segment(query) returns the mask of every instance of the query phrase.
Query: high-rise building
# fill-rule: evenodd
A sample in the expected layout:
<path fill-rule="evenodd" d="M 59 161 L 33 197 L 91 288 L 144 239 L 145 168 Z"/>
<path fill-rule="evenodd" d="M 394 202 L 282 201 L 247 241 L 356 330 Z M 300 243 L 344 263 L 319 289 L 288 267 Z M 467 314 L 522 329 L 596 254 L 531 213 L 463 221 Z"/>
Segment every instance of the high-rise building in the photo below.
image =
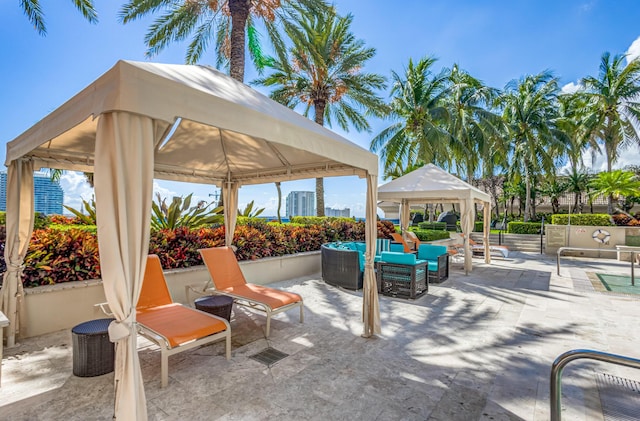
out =
<path fill-rule="evenodd" d="M 286 211 L 287 216 L 316 216 L 315 207 L 315 192 L 309 191 L 292 191 L 287 195 L 286 202 Z"/>
<path fill-rule="evenodd" d="M 34 191 L 35 211 L 46 215 L 53 214 L 63 214 L 64 192 L 58 181 L 52 181 L 49 175 L 42 173 L 34 173 Z M 7 172 L 4 171 L 0 173 L 0 211 L 6 211 L 7 177 Z"/>
<path fill-rule="evenodd" d="M 336 209 L 328 207 L 325 207 L 325 216 L 330 217 L 345 217 L 349 218 L 350 216 L 350 208 L 340 209 Z"/>

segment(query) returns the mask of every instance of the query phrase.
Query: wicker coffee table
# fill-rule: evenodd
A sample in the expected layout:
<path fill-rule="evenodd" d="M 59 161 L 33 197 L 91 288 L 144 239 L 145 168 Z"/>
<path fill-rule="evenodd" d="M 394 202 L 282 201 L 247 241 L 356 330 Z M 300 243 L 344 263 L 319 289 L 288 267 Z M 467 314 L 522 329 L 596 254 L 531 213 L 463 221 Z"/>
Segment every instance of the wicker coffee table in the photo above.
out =
<path fill-rule="evenodd" d="M 234 300 L 230 297 L 221 295 L 215 295 L 211 296 L 207 296 L 198 298 L 194 301 L 196 309 L 224 318 L 228 321 L 230 321 L 231 313 Z"/>
<path fill-rule="evenodd" d="M 90 377 L 97 376 L 109 373 L 114 370 L 115 350 L 114 343 L 110 342 L 108 332 L 108 326 L 114 318 L 104 318 L 85 322 L 75 326 L 72 330 L 73 358 L 73 375 L 81 377 Z"/>

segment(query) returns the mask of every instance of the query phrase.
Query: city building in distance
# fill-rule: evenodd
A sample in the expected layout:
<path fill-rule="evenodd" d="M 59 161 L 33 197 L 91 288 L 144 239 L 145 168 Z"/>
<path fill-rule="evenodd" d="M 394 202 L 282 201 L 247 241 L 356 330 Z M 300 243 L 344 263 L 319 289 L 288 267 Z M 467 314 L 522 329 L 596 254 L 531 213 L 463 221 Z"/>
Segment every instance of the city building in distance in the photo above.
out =
<path fill-rule="evenodd" d="M 286 198 L 286 216 L 316 216 L 315 205 L 315 192 L 311 191 L 291 191 Z"/>
<path fill-rule="evenodd" d="M 35 212 L 41 213 L 46 215 L 63 213 L 64 192 L 58 181 L 52 181 L 49 175 L 37 171 L 34 175 L 34 188 Z M 0 211 L 6 211 L 7 177 L 7 172 L 4 171 L 0 173 Z"/>
<path fill-rule="evenodd" d="M 329 207 L 325 207 L 325 216 L 330 217 L 344 217 L 348 218 L 351 216 L 350 213 L 350 208 L 340 209 L 336 209 Z"/>

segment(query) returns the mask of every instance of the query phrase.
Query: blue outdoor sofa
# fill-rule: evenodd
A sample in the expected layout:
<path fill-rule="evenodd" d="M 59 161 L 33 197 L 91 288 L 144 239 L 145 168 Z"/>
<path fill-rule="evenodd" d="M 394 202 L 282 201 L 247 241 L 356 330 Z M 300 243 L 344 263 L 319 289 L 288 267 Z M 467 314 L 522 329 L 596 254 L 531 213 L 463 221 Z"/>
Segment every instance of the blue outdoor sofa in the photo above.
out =
<path fill-rule="evenodd" d="M 325 282 L 330 285 L 342 287 L 347 289 L 358 290 L 362 288 L 363 280 L 364 262 L 365 264 L 364 255 L 366 247 L 364 242 L 335 242 L 331 243 L 326 243 L 321 246 L 321 255 L 322 277 Z M 380 253 L 389 249 L 390 245 L 390 240 L 382 239 L 378 239 L 376 247 L 376 256 L 375 261 L 379 260 Z"/>

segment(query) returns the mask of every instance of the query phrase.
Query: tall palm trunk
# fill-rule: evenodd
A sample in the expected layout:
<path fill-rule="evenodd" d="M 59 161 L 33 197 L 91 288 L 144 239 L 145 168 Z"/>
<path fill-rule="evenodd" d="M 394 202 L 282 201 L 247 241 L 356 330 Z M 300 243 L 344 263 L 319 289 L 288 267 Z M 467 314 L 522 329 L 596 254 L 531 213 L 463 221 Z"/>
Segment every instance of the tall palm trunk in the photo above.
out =
<path fill-rule="evenodd" d="M 278 223 L 282 223 L 281 216 L 281 205 L 282 197 L 281 186 L 281 182 L 275 182 L 276 188 L 277 188 L 278 198 L 277 215 Z"/>
<path fill-rule="evenodd" d="M 323 178 L 316 178 L 316 194 L 317 216 L 325 216 L 324 188 Z M 324 125 L 324 114 L 326 106 L 326 99 L 314 99 L 315 121 L 316 123 L 322 126 Z"/>
<path fill-rule="evenodd" d="M 531 205 L 531 184 L 530 175 L 528 169 L 525 169 L 525 198 L 524 221 L 529 223 L 530 219 Z"/>
<path fill-rule="evenodd" d="M 244 82 L 245 61 L 246 24 L 249 14 L 251 4 L 250 0 L 229 0 L 228 4 L 231 16 L 231 36 L 230 59 L 230 76 L 240 82 Z"/>

